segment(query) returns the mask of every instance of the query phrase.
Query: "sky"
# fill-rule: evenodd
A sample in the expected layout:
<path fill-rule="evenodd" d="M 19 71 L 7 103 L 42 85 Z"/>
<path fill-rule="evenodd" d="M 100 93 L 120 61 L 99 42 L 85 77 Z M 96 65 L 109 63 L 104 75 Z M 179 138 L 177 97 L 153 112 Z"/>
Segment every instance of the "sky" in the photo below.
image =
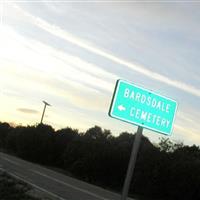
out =
<path fill-rule="evenodd" d="M 117 79 L 123 79 L 168 97 L 175 99 L 178 103 L 178 107 L 171 140 L 191 145 L 193 144 L 200 145 L 200 115 L 199 111 L 200 103 L 200 28 L 199 24 L 200 18 L 200 1 L 91 1 L 7 1 L 0 1 L 0 100 L 0 121 L 12 122 L 16 124 L 33 125 L 40 122 L 43 108 L 43 99 L 51 104 L 51 107 L 47 107 L 44 122 L 51 125 L 56 129 L 64 128 L 69 126 L 84 131 L 96 125 L 109 130 L 116 136 L 125 131 L 135 133 L 138 127 L 109 117 L 108 113 L 115 85 Z M 153 142 L 158 142 L 159 138 L 166 136 L 144 129 L 143 134 Z"/>

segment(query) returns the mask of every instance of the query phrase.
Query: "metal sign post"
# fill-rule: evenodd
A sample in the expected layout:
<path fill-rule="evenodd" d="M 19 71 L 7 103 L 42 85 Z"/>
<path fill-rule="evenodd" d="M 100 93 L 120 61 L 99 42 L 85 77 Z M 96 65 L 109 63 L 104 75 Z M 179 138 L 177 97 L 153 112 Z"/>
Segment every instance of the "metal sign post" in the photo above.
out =
<path fill-rule="evenodd" d="M 132 150 L 130 159 L 127 171 L 126 177 L 124 183 L 121 199 L 122 200 L 126 200 L 127 198 L 130 185 L 131 181 L 135 166 L 138 152 L 139 149 L 142 136 L 143 128 L 139 126 L 137 130 L 137 133 L 135 135 L 134 143 L 132 147 Z"/>

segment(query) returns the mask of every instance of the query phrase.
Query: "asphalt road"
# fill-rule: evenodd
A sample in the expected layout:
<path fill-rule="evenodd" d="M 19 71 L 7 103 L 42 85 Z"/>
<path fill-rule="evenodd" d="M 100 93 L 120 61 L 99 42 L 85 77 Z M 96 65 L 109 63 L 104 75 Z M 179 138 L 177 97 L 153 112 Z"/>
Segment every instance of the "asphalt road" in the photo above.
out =
<path fill-rule="evenodd" d="M 16 178 L 24 181 L 31 185 L 36 189 L 46 194 L 53 199 L 68 200 L 120 200 L 120 195 L 101 188 L 87 183 L 67 176 L 57 172 L 48 169 L 39 165 L 31 163 L 10 155 L 4 153 L 0 153 L 0 168 L 1 168 Z M 128 200 L 132 200 L 134 199 L 128 198 Z"/>

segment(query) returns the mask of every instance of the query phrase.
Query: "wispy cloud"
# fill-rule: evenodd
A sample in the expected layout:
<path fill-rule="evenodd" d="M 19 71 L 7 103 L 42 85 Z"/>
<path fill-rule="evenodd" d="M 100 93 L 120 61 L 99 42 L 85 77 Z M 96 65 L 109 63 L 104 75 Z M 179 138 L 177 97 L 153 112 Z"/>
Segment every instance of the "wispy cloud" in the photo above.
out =
<path fill-rule="evenodd" d="M 33 109 L 23 108 L 18 108 L 17 110 L 20 112 L 27 114 L 37 114 L 40 112 L 38 111 Z"/>
<path fill-rule="evenodd" d="M 119 133 L 119 130 L 127 130 L 127 124 L 122 125 L 117 122 L 106 117 L 115 80 L 121 76 L 127 74 L 126 78 L 136 74 L 138 79 L 142 79 L 151 84 L 156 84 L 156 87 L 169 88 L 173 92 L 185 96 L 184 98 L 180 96 L 179 100 L 184 100 L 184 105 L 180 106 L 174 130 L 175 134 L 190 141 L 200 141 L 198 133 L 199 127 L 198 121 L 199 115 L 193 116 L 195 109 L 185 109 L 184 106 L 190 104 L 194 108 L 194 104 L 190 103 L 189 99 L 195 99 L 198 105 L 198 98 L 193 97 L 200 97 L 200 91 L 192 80 L 198 79 L 198 73 L 194 69 L 196 65 L 188 64 L 188 68 L 183 65 L 188 58 L 181 53 L 178 58 L 185 58 L 179 63 L 173 64 L 178 51 L 176 41 L 160 38 L 159 42 L 150 33 L 155 33 L 156 28 L 161 31 L 160 18 L 154 27 L 147 21 L 140 25 L 140 12 L 138 9 L 138 18 L 124 25 L 124 17 L 121 21 L 124 26 L 124 32 L 118 31 L 120 21 L 116 18 L 116 15 L 110 15 L 104 20 L 111 19 L 110 23 L 106 24 L 99 15 L 95 15 L 104 26 L 97 29 L 99 25 L 96 20 L 87 21 L 94 13 L 87 12 L 81 7 L 73 17 L 77 23 L 74 22 L 68 14 L 73 12 L 73 9 L 66 13 L 66 9 L 62 9 L 66 15 L 66 21 L 63 13 L 56 12 L 58 19 L 63 18 L 63 22 L 58 23 L 50 13 L 42 13 L 50 20 L 37 17 L 32 12 L 36 12 L 31 9 L 29 14 L 29 9 L 14 6 L 14 9 L 9 10 L 7 24 L 3 25 L 0 31 L 0 65 L 1 77 L 0 81 L 1 87 L 1 112 L 4 119 L 8 121 L 25 122 L 30 124 L 41 120 L 37 110 L 29 109 L 30 105 L 38 110 L 43 109 L 40 99 L 45 99 L 53 105 L 48 111 L 49 117 L 45 120 L 51 124 L 61 128 L 66 124 L 81 127 L 85 129 L 96 124 L 112 128 L 116 128 L 115 133 Z M 141 59 L 136 60 L 138 62 L 144 59 L 143 65 L 124 59 L 125 57 L 133 59 L 132 54 L 136 55 L 135 58 L 144 51 L 154 53 L 155 59 L 162 60 L 166 65 L 162 69 L 160 64 L 152 63 L 151 55 L 142 54 Z M 76 28 L 76 32 L 70 27 L 70 23 L 83 26 L 85 27 Z M 173 43 L 169 48 L 165 48 L 163 41 Z M 83 17 L 83 21 L 80 20 L 83 12 L 88 14 L 88 18 Z M 157 41 L 162 48 L 155 49 Z M 130 48 L 126 48 L 126 41 L 130 42 Z M 157 15 L 149 21 L 156 22 Z M 111 33 L 114 32 L 125 37 L 119 37 Z M 190 84 L 184 82 L 188 76 L 193 77 L 187 80 Z M 116 20 L 115 29 L 112 23 L 114 18 Z M 171 30 L 167 25 L 164 30 L 168 30 L 171 34 Z M 180 49 L 191 50 L 183 45 Z M 56 25 L 50 24 L 52 18 Z M 129 51 L 138 47 L 135 52 Z M 88 22 L 87 28 L 83 22 Z M 92 40 L 84 40 L 81 38 L 88 38 Z M 107 62 L 110 68 L 106 70 Z M 168 73 L 174 70 L 174 75 Z M 132 34 L 132 28 L 136 35 Z M 65 27 L 66 24 L 67 30 L 60 26 Z M 189 76 L 193 73 L 196 76 Z M 120 50 L 115 47 L 119 46 Z M 168 18 L 164 18 L 168 22 Z M 104 34 L 100 34 L 102 30 Z M 181 94 L 184 90 L 185 94 Z M 128 35 L 129 28 L 131 29 Z M 116 52 L 119 57 L 113 52 Z M 105 49 L 101 48 L 103 45 Z M 130 55 L 124 56 L 129 53 Z"/>
<path fill-rule="evenodd" d="M 93 64 L 87 62 L 76 56 L 69 55 L 67 52 L 65 53 L 48 45 L 42 43 L 33 39 L 29 39 L 20 35 L 10 27 L 4 26 L 4 30 L 1 34 L 0 41 L 4 42 L 0 49 L 3 53 L 0 56 L 2 65 L 0 66 L 1 72 L 3 75 L 0 81 L 1 85 L 4 85 L 4 90 L 10 88 L 13 82 L 16 84 L 12 86 L 12 91 L 15 91 L 17 94 L 21 92 L 23 96 L 33 96 L 30 98 L 37 100 L 39 95 L 40 97 L 49 96 L 55 98 L 59 97 L 77 108 L 83 108 L 87 110 L 92 110 L 101 111 L 106 109 L 109 98 L 105 93 L 113 91 L 113 86 L 112 82 L 118 78 L 115 75 L 104 70 Z M 7 43 L 7 48 L 3 51 L 3 50 Z M 15 96 L 12 92 L 11 96 Z M 21 84 L 22 82 L 27 84 Z"/>
<path fill-rule="evenodd" d="M 97 47 L 90 43 L 72 35 L 66 31 L 55 25 L 53 25 L 42 19 L 34 16 L 15 5 L 15 8 L 20 9 L 21 13 L 32 23 L 36 26 L 48 32 L 53 35 L 63 39 L 66 41 L 78 46 L 88 51 L 105 58 L 118 64 L 123 65 L 147 77 L 152 79 L 169 85 L 173 87 L 186 92 L 195 96 L 200 97 L 200 89 L 197 88 L 193 86 L 177 80 L 170 79 L 170 78 L 158 73 L 154 71 L 149 70 L 143 66 L 129 62 L 129 61 L 122 59 Z"/>
<path fill-rule="evenodd" d="M 64 80 L 69 80 L 77 82 L 80 82 L 89 86 L 92 88 L 100 89 L 106 91 L 111 91 L 113 86 L 112 83 L 117 77 L 117 76 L 102 69 L 96 65 L 88 62 L 76 56 L 72 56 L 66 52 L 61 51 L 50 46 L 42 43 L 33 39 L 28 39 L 20 35 L 11 28 L 4 25 L 4 31 L 3 29 L 0 35 L 0 41 L 2 41 L 2 53 L 0 56 L 7 60 L 11 60 L 20 65 L 29 66 L 28 70 L 24 67 L 23 71 L 32 76 L 33 74 L 29 72 L 31 68 L 35 70 L 41 74 L 36 77 L 38 80 L 45 76 L 55 77 L 59 80 L 66 81 Z M 12 73 L 15 73 L 19 74 L 19 68 L 16 72 L 16 69 L 15 72 L 12 69 Z M 4 71 L 8 71 L 10 69 L 5 68 Z M 106 80 L 102 79 L 103 76 Z"/>

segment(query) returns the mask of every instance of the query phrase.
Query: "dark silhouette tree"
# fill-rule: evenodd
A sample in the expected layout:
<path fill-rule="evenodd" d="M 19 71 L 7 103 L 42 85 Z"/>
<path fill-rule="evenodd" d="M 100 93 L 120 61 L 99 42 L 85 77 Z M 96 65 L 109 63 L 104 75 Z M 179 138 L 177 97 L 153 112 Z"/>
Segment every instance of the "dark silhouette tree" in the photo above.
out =
<path fill-rule="evenodd" d="M 12 129 L 12 127 L 8 124 L 10 123 L 1 123 L 0 121 L 0 148 L 5 148 L 6 144 L 6 138 L 8 134 Z"/>
<path fill-rule="evenodd" d="M 135 135 L 127 132 L 123 132 L 117 137 L 112 136 L 110 130 L 103 129 L 97 125 L 89 129 L 84 133 L 80 133 L 75 129 L 67 128 L 55 131 L 51 126 L 42 124 L 24 127 L 24 126 L 11 127 L 8 123 L 0 123 L 0 143 L 1 147 L 8 152 L 16 155 L 28 160 L 42 164 L 59 167 L 64 169 L 72 175 L 83 180 L 108 188 L 121 191 L 126 172 Z M 155 199 L 159 198 L 163 200 L 184 200 L 189 199 L 196 200 L 200 200 L 200 192 L 199 188 L 200 182 L 200 150 L 199 146 L 188 146 L 181 143 L 173 142 L 167 138 L 162 138 L 158 145 L 154 145 L 143 135 L 142 139 L 135 170 L 130 189 L 130 193 Z"/>

